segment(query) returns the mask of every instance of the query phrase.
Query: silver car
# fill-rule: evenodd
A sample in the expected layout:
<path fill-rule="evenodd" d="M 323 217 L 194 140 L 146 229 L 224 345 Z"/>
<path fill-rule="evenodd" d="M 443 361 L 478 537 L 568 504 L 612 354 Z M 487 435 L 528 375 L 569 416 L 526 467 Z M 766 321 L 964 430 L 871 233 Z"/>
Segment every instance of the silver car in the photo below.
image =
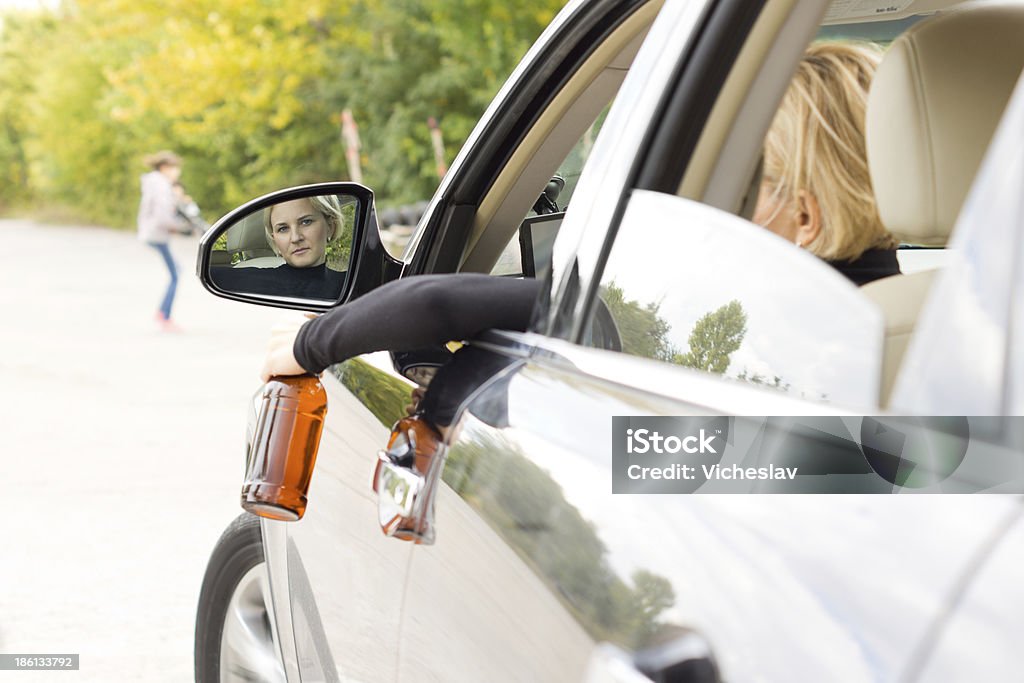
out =
<path fill-rule="evenodd" d="M 199 275 L 214 294 L 265 305 L 321 312 L 401 276 L 467 271 L 544 280 L 530 332 L 492 331 L 469 341 L 442 465 L 423 473 L 392 473 L 419 492 L 415 501 L 372 486 L 375 469 L 413 386 L 428 384 L 445 349 L 369 354 L 334 365 L 323 377 L 329 406 L 304 518 L 290 523 L 244 515 L 229 526 L 211 558 L 200 602 L 196 636 L 197 681 L 991 681 L 1020 680 L 1024 669 L 1023 490 L 1024 309 L 1024 3 L 935 0 L 587 0 L 570 2 L 531 49 L 487 110 L 442 182 L 400 259 L 387 253 L 375 220 L 372 192 L 349 182 L 294 188 L 255 200 L 211 227 L 200 250 Z M 872 88 L 867 135 L 872 180 L 886 226 L 915 249 L 900 249 L 904 273 L 858 289 L 821 261 L 749 223 L 749 198 L 758 191 L 762 140 L 804 48 L 817 37 L 860 38 L 892 45 L 882 63 L 892 77 Z M 693 495 L 615 494 L 615 416 L 756 416 L 737 440 L 800 438 L 819 456 L 801 460 L 813 495 L 724 495 L 739 489 L 705 483 Z M 259 212 L 285 200 L 334 194 L 345 208 L 347 246 L 334 254 L 340 288 L 318 293 L 236 287 L 216 273 L 281 265 L 267 246 Z M 973 416 L 963 470 L 924 478 L 886 477 L 856 449 L 868 421 L 901 415 L 927 444 L 950 437 L 935 416 Z M 746 316 L 746 333 L 723 373 L 684 368 L 637 341 L 656 333 L 669 346 L 684 349 L 695 322 L 737 301 Z M 416 528 L 404 535 L 381 523 L 397 508 Z M 768 480 L 743 486 L 747 494 L 793 492 Z M 554 211 L 533 209 L 555 175 Z"/>

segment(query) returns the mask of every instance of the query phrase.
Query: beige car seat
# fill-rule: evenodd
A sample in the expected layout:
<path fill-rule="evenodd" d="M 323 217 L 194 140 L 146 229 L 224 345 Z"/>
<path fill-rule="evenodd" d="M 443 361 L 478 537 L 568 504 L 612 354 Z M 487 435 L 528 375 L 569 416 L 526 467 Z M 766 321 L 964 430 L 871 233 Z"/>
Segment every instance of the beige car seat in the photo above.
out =
<path fill-rule="evenodd" d="M 263 223 L 262 212 L 257 212 L 230 229 L 227 234 L 226 245 L 227 253 L 232 257 L 236 254 L 241 255 L 241 260 L 233 267 L 240 268 L 254 267 L 259 268 L 274 268 L 285 262 L 281 257 L 275 254 L 269 244 Z"/>
<path fill-rule="evenodd" d="M 874 192 L 883 224 L 902 242 L 931 246 L 945 246 L 961 207 L 1024 64 L 1024 3 L 970 3 L 919 23 L 895 40 L 881 62 L 871 88 L 866 123 L 867 154 Z M 880 402 L 886 405 L 906 348 L 936 270 L 889 277 L 864 286 L 860 290 L 882 308 L 886 323 Z"/>

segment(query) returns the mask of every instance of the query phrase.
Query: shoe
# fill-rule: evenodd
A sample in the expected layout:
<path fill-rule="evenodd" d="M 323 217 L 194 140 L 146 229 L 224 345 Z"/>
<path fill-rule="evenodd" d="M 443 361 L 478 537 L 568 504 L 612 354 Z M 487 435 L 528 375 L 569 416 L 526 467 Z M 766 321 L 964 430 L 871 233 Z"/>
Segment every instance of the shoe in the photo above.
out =
<path fill-rule="evenodd" d="M 160 325 L 161 331 L 167 333 L 181 333 L 183 330 L 174 322 L 170 319 L 160 319 Z"/>
<path fill-rule="evenodd" d="M 158 323 L 162 323 L 167 321 L 167 319 L 164 315 L 162 311 L 158 310 L 155 315 L 155 319 Z"/>

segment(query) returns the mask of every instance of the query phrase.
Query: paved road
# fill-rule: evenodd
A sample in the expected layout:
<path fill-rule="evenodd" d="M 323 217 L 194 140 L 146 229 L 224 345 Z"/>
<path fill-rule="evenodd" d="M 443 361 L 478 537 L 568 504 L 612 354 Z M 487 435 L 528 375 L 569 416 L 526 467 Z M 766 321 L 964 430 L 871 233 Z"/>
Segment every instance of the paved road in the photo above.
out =
<path fill-rule="evenodd" d="M 0 220 L 0 414 L 0 473 L 4 495 L 0 521 L 0 653 L 81 653 L 80 672 L 0 672 L 0 681 L 190 681 L 194 613 L 206 560 L 222 529 L 238 512 L 247 401 L 259 384 L 257 374 L 269 328 L 285 314 L 276 310 L 219 300 L 205 292 L 193 274 L 196 241 L 184 239 L 173 245 L 182 270 L 175 313 L 184 331 L 178 335 L 159 332 L 153 316 L 167 278 L 157 253 L 136 241 L 133 234 L 96 228 L 43 226 L 24 221 Z"/>

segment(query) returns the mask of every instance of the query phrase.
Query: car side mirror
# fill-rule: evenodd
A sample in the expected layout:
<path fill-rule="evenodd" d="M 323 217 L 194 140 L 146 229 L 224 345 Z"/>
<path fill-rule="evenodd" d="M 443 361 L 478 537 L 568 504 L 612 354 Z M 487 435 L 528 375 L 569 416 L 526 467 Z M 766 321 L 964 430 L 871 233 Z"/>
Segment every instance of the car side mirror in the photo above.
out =
<path fill-rule="evenodd" d="M 553 245 L 562 223 L 565 213 L 559 212 L 529 217 L 523 221 L 519 229 L 519 242 L 523 276 L 532 278 L 543 279 L 547 276 L 551 264 Z"/>
<path fill-rule="evenodd" d="M 214 224 L 200 241 L 197 272 L 204 286 L 216 296 L 250 303 L 312 311 L 322 311 L 367 291 L 397 276 L 402 264 L 388 255 L 381 241 L 375 215 L 372 190 L 355 183 L 337 182 L 295 187 L 275 192 L 253 200 L 230 212 Z"/>

